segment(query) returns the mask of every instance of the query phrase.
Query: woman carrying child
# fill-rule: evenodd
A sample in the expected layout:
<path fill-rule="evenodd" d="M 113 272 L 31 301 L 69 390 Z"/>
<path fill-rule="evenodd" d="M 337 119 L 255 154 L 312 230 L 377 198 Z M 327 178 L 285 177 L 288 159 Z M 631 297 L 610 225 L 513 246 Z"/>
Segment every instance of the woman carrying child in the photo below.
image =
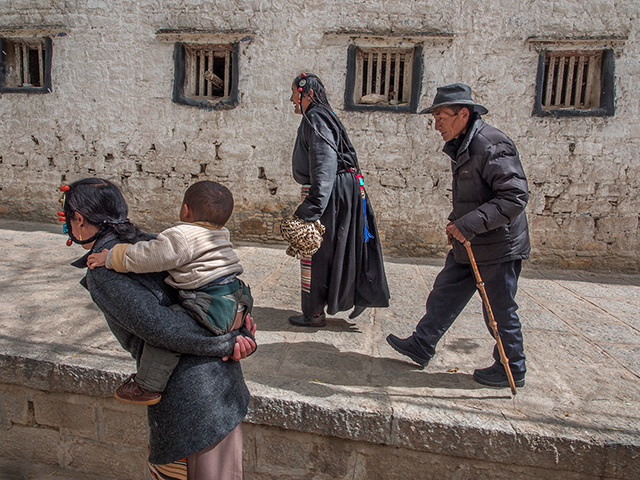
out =
<path fill-rule="evenodd" d="M 218 335 L 223 335 L 241 327 L 247 314 L 251 312 L 253 302 L 249 288 L 237 276 L 244 272 L 232 247 L 229 231 L 224 226 L 232 214 L 234 203 L 232 193 L 224 186 L 214 181 L 199 181 L 189 187 L 185 193 L 179 216 L 180 222 L 147 241 L 140 241 L 135 244 L 119 243 L 111 248 L 88 255 L 87 266 L 91 269 L 104 266 L 121 273 L 147 273 L 168 271 L 169 275 L 165 281 L 171 286 L 179 290 L 180 305 L 207 329 Z M 160 401 L 162 392 L 180 357 L 177 353 L 145 344 L 139 363 L 138 373 L 115 391 L 116 398 L 127 403 L 151 405 Z"/>
<path fill-rule="evenodd" d="M 187 480 L 202 480 L 212 478 L 228 480 L 242 480 L 242 421 L 246 414 L 250 395 L 245 384 L 240 363 L 236 361 L 246 357 L 255 350 L 254 333 L 256 329 L 248 315 L 244 327 L 218 337 L 205 329 L 188 314 L 168 308 L 177 303 L 177 292 L 164 281 L 167 273 L 123 274 L 104 268 L 87 270 L 81 284 L 90 292 L 92 299 L 103 312 L 109 327 L 120 343 L 138 362 L 147 343 L 156 347 L 179 353 L 179 359 L 167 383 L 159 403 L 147 407 L 150 434 L 149 449 L 149 467 L 153 478 L 161 480 L 172 478 Z M 70 239 L 92 252 L 110 248 L 119 243 L 134 243 L 154 238 L 129 222 L 127 206 L 121 193 L 110 181 L 88 177 L 63 188 L 64 213 Z M 72 264 L 83 269 L 86 265 L 88 254 Z"/>

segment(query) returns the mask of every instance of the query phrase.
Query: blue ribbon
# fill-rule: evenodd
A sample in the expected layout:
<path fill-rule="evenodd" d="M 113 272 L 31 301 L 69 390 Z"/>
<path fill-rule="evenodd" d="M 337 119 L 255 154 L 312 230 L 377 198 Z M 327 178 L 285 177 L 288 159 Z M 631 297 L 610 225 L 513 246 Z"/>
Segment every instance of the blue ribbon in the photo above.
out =
<path fill-rule="evenodd" d="M 363 197 L 362 202 L 363 200 L 364 220 L 364 226 L 363 243 L 367 243 L 370 239 L 376 238 L 372 235 L 370 233 L 367 226 L 367 210 L 366 197 Z"/>

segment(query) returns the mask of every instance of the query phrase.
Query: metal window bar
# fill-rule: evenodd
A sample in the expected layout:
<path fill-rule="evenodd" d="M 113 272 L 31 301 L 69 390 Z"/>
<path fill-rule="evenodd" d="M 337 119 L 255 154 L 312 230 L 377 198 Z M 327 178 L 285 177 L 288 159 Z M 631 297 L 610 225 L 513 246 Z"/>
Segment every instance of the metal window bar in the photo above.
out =
<path fill-rule="evenodd" d="M 550 52 L 546 53 L 544 82 L 543 89 L 543 107 L 548 109 L 571 108 L 575 109 L 594 108 L 599 107 L 599 97 L 597 89 L 601 76 L 601 66 L 602 52 L 597 50 L 592 52 Z"/>

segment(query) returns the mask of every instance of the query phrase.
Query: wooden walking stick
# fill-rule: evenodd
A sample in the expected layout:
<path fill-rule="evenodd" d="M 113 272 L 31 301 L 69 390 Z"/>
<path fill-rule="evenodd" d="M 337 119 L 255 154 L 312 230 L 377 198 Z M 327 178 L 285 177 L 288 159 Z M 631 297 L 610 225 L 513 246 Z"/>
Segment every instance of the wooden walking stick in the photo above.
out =
<path fill-rule="evenodd" d="M 505 369 L 512 394 L 515 395 L 516 391 L 515 383 L 513 377 L 501 340 L 489 301 L 487 296 L 486 291 L 473 254 L 470 241 L 465 240 L 464 245 L 467 251 L 474 274 L 477 282 L 477 286 L 483 301 L 489 320 L 489 324 L 494 333 L 500 356 L 500 360 Z"/>

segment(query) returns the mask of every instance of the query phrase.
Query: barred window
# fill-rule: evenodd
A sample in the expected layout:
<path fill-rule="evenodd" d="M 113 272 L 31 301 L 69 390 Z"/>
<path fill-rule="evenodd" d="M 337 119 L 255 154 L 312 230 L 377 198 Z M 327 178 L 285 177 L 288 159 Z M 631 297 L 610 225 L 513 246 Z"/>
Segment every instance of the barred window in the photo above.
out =
<path fill-rule="evenodd" d="M 345 96 L 345 109 L 358 110 L 372 109 L 402 111 L 417 111 L 421 85 L 422 67 L 422 47 L 403 48 L 387 47 L 358 47 L 351 45 L 349 49 L 347 72 L 347 90 Z"/>
<path fill-rule="evenodd" d="M 237 61 L 238 55 L 238 44 L 217 44 L 175 43 L 175 69 L 174 102 L 209 109 L 224 109 L 233 108 L 238 102 L 238 91 L 237 87 L 238 75 Z"/>
<path fill-rule="evenodd" d="M 215 100 L 230 96 L 230 86 L 233 69 L 231 58 L 232 54 L 232 45 L 185 45 L 186 56 L 185 61 L 185 95 L 191 98 L 198 99 Z"/>
<path fill-rule="evenodd" d="M 50 71 L 51 61 L 51 40 L 43 38 L 26 38 L 24 39 L 0 39 L 1 53 L 0 69 L 1 75 L 0 91 L 10 93 L 45 93 L 51 91 Z"/>
<path fill-rule="evenodd" d="M 558 108 L 592 109 L 600 107 L 600 91 L 602 64 L 602 50 L 593 52 L 547 52 L 545 62 L 545 73 L 543 89 L 543 108 L 551 109 Z"/>
<path fill-rule="evenodd" d="M 613 116 L 615 111 L 615 104 L 614 55 L 613 50 L 608 48 L 602 49 L 591 48 L 577 49 L 556 49 L 540 50 L 536 88 L 536 97 L 534 106 L 533 115 L 540 116 Z"/>
<path fill-rule="evenodd" d="M 368 49 L 358 48 L 356 52 L 356 89 L 354 93 L 354 102 L 360 104 L 408 105 L 410 100 L 412 63 L 413 59 L 413 49 L 372 48 Z"/>

